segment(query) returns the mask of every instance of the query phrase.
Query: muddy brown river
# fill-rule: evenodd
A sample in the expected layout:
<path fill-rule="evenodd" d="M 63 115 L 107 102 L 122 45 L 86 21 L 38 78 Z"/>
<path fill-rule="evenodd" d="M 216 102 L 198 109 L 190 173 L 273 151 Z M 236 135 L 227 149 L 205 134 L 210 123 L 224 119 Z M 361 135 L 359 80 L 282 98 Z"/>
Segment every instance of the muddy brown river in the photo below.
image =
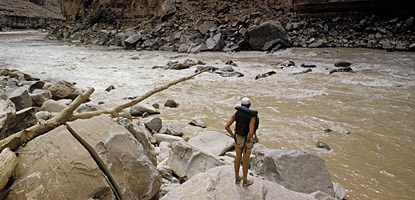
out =
<path fill-rule="evenodd" d="M 319 155 L 323 158 L 333 180 L 343 185 L 348 192 L 347 199 L 373 199 L 388 200 L 393 199 L 406 200 L 415 199 L 415 52 L 388 52 L 379 50 L 338 48 L 322 49 L 308 49 L 296 48 L 279 51 L 272 54 L 256 52 L 181 54 L 173 52 L 124 50 L 112 47 L 83 46 L 44 39 L 46 34 L 35 31 L 18 32 L 0 33 L 0 66 L 19 70 L 42 79 L 64 80 L 77 83 L 79 88 L 95 87 L 96 91 L 91 97 L 92 103 L 104 102 L 103 106 L 113 106 L 127 101 L 125 97 L 135 97 L 175 79 L 194 73 L 195 67 L 183 70 L 152 69 L 153 66 L 164 66 L 168 61 L 201 60 L 211 66 L 220 68 L 226 66 L 225 62 L 231 60 L 237 64 L 236 71 L 243 73 L 245 77 L 223 77 L 213 73 L 204 73 L 193 79 L 170 88 L 147 99 L 144 103 L 158 103 L 162 106 L 167 99 L 173 99 L 180 104 L 178 108 L 173 109 L 160 106 L 161 118 L 167 123 L 182 127 L 187 138 L 205 130 L 187 124 L 194 118 L 200 118 L 207 126 L 206 130 L 215 130 L 225 133 L 224 125 L 234 111 L 234 107 L 244 95 L 252 99 L 252 108 L 258 110 L 261 122 L 258 135 L 260 143 L 270 148 L 289 149 L 299 149 Z M 337 61 L 351 61 L 354 73 L 329 73 Z M 310 73 L 293 75 L 304 70 L 300 64 L 317 65 Z M 316 148 L 316 141 L 323 141 L 331 147 L 330 151 Z M 292 60 L 297 67 L 288 67 L 281 69 L 279 63 Z M 274 75 L 256 80 L 254 76 L 274 70 Z M 108 92 L 104 91 L 110 84 L 116 88 Z M 323 131 L 330 128 L 331 132 Z"/>

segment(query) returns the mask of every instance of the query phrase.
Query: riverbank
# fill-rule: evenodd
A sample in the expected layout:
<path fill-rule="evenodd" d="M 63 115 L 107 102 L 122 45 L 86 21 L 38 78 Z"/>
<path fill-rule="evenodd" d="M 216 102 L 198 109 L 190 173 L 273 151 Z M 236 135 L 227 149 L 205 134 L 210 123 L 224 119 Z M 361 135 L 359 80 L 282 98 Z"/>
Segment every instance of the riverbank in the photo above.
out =
<path fill-rule="evenodd" d="M 312 48 L 335 47 L 381 49 L 391 51 L 415 51 L 415 38 L 414 34 L 415 28 L 414 17 L 407 13 L 388 15 L 373 14 L 365 12 L 343 12 L 314 14 L 310 13 L 288 13 L 258 5 L 252 2 L 248 3 L 228 2 L 208 2 L 201 4 L 190 1 L 182 4 L 169 5 L 169 13 L 161 17 L 150 16 L 138 17 L 131 19 L 123 19 L 116 16 L 111 8 L 103 7 L 91 8 L 86 16 L 56 27 L 52 28 L 49 38 L 76 43 L 91 44 L 107 46 L 111 45 L 140 50 L 156 50 L 195 53 L 207 51 L 220 51 L 224 52 L 257 50 L 271 52 L 290 47 L 303 47 Z M 275 22 L 275 26 L 266 26 L 259 29 L 255 29 L 270 21 Z M 265 40 L 259 45 L 259 40 Z"/>

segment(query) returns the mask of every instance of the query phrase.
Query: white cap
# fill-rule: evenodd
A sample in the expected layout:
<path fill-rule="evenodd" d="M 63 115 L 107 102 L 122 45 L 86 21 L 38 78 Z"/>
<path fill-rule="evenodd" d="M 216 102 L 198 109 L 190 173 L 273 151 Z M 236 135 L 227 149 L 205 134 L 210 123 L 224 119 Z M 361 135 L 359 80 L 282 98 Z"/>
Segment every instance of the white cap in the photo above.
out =
<path fill-rule="evenodd" d="M 250 99 L 246 97 L 244 97 L 241 101 L 241 105 L 246 105 L 250 104 Z"/>

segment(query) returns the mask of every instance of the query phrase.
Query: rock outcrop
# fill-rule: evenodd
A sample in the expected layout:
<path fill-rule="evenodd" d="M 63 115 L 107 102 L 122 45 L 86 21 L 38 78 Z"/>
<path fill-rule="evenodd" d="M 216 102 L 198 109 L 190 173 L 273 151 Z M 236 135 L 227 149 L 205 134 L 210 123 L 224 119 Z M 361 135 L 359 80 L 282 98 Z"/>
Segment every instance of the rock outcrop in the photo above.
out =
<path fill-rule="evenodd" d="M 161 200 L 174 200 L 178 199 L 185 200 L 193 200 L 196 196 L 198 200 L 223 199 L 231 199 L 237 200 L 244 199 L 248 200 L 255 199 L 278 200 L 284 200 L 288 199 L 293 200 L 316 200 L 311 195 L 295 192 L 287 189 L 282 186 L 272 182 L 254 177 L 252 177 L 254 184 L 245 189 L 241 184 L 235 184 L 233 166 L 225 165 L 210 169 L 206 172 L 195 175 L 190 179 L 181 185 L 175 190 L 171 191 L 161 198 Z"/>
<path fill-rule="evenodd" d="M 62 23 L 65 19 L 61 14 L 59 2 L 51 0 L 39 2 L 35 1 L 34 0 L 35 4 L 29 1 L 21 0 L 2 0 L 0 3 L 0 28 L 5 27 L 28 28 L 33 28 L 44 27 L 55 24 L 56 25 Z"/>
<path fill-rule="evenodd" d="M 107 116 L 102 115 L 88 120 L 80 120 L 69 123 L 67 127 L 62 126 L 29 142 L 26 146 L 19 149 L 19 160 L 16 171 L 16 179 L 10 188 L 8 199 L 44 199 L 48 198 L 57 199 L 113 199 L 117 196 L 123 199 L 151 199 L 157 194 L 161 184 L 161 177 L 157 169 L 144 151 L 143 147 L 133 136 L 130 132 Z"/>
<path fill-rule="evenodd" d="M 333 185 L 328 172 L 325 167 L 323 159 L 316 155 L 310 154 L 303 151 L 297 150 L 288 151 L 263 148 L 262 146 L 257 144 L 253 150 L 254 158 L 251 162 L 253 171 L 260 176 L 268 180 L 282 185 L 288 189 L 299 192 L 306 193 L 312 193 L 317 191 L 321 191 L 334 197 Z"/>

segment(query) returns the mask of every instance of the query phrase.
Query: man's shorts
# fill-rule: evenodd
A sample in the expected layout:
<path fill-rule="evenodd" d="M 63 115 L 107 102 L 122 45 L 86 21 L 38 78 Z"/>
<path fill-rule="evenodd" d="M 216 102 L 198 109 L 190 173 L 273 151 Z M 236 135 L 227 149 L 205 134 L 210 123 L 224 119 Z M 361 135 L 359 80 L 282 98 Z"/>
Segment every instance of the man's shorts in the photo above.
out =
<path fill-rule="evenodd" d="M 240 148 L 244 148 L 245 147 L 249 149 L 253 148 L 253 139 L 252 137 L 249 143 L 247 141 L 245 144 L 246 137 L 248 136 L 243 136 L 236 134 L 235 133 L 236 137 L 236 147 Z"/>

